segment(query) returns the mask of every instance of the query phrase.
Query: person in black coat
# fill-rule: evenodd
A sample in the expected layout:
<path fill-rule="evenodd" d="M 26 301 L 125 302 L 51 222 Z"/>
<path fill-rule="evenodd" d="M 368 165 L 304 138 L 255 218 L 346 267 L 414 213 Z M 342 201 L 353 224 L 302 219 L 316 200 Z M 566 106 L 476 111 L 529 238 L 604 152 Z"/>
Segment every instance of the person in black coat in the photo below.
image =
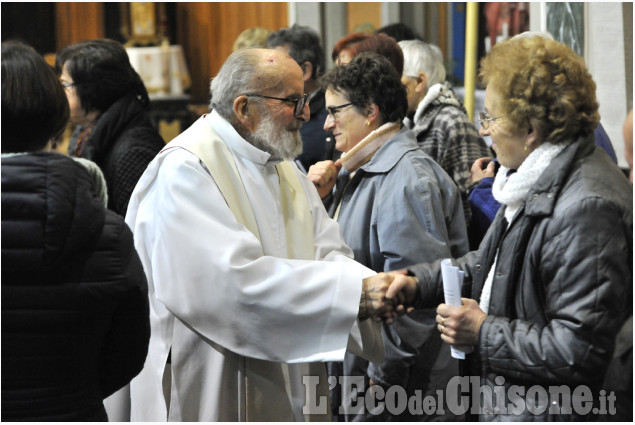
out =
<path fill-rule="evenodd" d="M 54 72 L 34 49 L 19 42 L 3 42 L 2 47 L 2 147 L 1 176 L 2 206 L 1 333 L 1 420 L 6 421 L 107 421 L 107 417 L 102 400 L 128 383 L 144 366 L 150 332 L 147 282 L 140 260 L 134 248 L 132 234 L 121 216 L 106 209 L 89 174 L 81 163 L 59 153 L 49 152 L 51 140 L 63 130 L 69 115 L 69 106 L 63 88 Z"/>
<path fill-rule="evenodd" d="M 80 42 L 66 47 L 60 51 L 56 58 L 56 66 L 70 104 L 70 121 L 76 126 L 69 144 L 69 155 L 86 158 L 98 164 L 105 176 L 108 189 L 109 208 L 124 217 L 130 196 L 139 178 L 151 160 L 166 144 L 153 126 L 148 116 L 149 98 L 148 93 L 140 77 L 131 65 L 126 51 L 120 43 L 105 38 Z"/>

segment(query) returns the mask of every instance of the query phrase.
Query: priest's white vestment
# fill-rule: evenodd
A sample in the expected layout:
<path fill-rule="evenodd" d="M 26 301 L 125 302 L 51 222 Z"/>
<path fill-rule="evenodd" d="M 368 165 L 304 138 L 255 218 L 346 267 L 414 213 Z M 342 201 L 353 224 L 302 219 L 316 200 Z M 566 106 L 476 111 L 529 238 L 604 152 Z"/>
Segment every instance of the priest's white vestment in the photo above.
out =
<path fill-rule="evenodd" d="M 267 421 L 328 420 L 328 388 L 323 361 L 342 361 L 346 348 L 376 362 L 384 356 L 379 326 L 369 320 L 356 321 L 363 279 L 375 273 L 352 260 L 352 251 L 343 243 L 337 223 L 329 218 L 312 183 L 295 166 L 276 164 L 268 160 L 270 156 L 247 142 L 216 111 L 204 116 L 167 146 L 147 168 L 133 192 L 126 217 L 148 279 L 151 311 L 151 340 L 144 370 L 131 382 L 131 420 L 136 421 Z M 300 239 L 285 232 L 300 213 L 298 205 L 307 205 L 308 238 Z M 168 407 L 161 387 L 167 356 L 171 353 L 171 383 Z M 221 141 L 221 150 L 210 152 L 228 157 L 206 161 L 196 149 Z M 244 192 L 237 208 L 230 186 Z M 219 174 L 218 168 L 226 166 L 235 171 Z M 297 205 L 288 206 L 289 199 L 295 199 Z"/>

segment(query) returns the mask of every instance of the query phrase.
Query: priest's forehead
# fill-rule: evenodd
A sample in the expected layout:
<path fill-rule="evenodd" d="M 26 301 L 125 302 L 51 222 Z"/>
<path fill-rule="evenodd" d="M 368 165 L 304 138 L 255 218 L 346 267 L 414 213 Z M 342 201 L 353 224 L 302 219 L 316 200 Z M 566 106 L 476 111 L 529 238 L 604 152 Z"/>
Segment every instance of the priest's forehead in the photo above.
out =
<path fill-rule="evenodd" d="M 265 49 L 260 49 L 259 53 L 260 57 L 259 64 L 260 71 L 256 77 L 256 87 L 264 89 L 269 89 L 279 91 L 293 91 L 299 94 L 303 93 L 303 75 L 300 66 L 287 54 L 279 50 Z"/>

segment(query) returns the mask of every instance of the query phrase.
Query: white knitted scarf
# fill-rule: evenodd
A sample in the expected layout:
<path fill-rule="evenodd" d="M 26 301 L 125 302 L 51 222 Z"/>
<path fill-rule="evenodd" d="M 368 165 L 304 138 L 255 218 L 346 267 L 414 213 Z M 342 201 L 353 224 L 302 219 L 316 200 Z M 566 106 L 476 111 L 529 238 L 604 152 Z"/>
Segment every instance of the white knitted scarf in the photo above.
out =
<path fill-rule="evenodd" d="M 498 202 L 507 206 L 505 217 L 509 224 L 521 205 L 530 188 L 537 180 L 553 159 L 565 146 L 564 144 L 553 144 L 545 142 L 533 151 L 523 162 L 516 172 L 507 178 L 509 167 L 501 166 L 495 178 L 492 189 L 493 196 Z"/>
<path fill-rule="evenodd" d="M 516 172 L 507 178 L 507 175 L 510 169 L 501 165 L 493 183 L 492 192 L 495 199 L 502 204 L 506 205 L 505 217 L 509 226 L 522 203 L 529 190 L 548 166 L 554 158 L 565 146 L 564 144 L 553 144 L 546 142 L 537 148 L 526 158 Z M 479 306 L 486 313 L 488 313 L 494 274 L 498 258 L 498 251 L 496 257 L 487 277 L 481 294 Z"/>

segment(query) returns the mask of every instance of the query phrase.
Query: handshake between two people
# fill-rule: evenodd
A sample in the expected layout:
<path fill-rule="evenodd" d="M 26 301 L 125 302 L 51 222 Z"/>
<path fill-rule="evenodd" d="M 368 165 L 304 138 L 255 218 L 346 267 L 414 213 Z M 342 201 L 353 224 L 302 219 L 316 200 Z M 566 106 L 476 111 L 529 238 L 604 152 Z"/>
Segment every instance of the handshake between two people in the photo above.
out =
<path fill-rule="evenodd" d="M 370 318 L 376 321 L 384 321 L 390 324 L 394 322 L 395 318 L 410 312 L 414 309 L 413 305 L 417 297 L 418 287 L 418 283 L 416 278 L 412 276 L 408 276 L 405 270 L 401 270 L 385 273 L 381 273 L 363 280 L 363 285 L 358 316 L 360 320 Z"/>
<path fill-rule="evenodd" d="M 417 299 L 419 289 L 417 277 L 408 276 L 406 270 L 400 270 L 386 273 L 381 273 L 363 280 L 363 286 L 358 317 L 361 320 L 369 318 L 376 321 L 384 321 L 389 324 L 393 323 L 396 318 L 414 310 L 414 304 Z M 487 315 L 480 307 L 476 300 L 461 297 L 462 306 L 453 306 L 442 303 L 437 308 L 436 322 L 443 341 L 452 345 L 467 347 L 475 345 L 478 340 L 481 327 Z"/>

